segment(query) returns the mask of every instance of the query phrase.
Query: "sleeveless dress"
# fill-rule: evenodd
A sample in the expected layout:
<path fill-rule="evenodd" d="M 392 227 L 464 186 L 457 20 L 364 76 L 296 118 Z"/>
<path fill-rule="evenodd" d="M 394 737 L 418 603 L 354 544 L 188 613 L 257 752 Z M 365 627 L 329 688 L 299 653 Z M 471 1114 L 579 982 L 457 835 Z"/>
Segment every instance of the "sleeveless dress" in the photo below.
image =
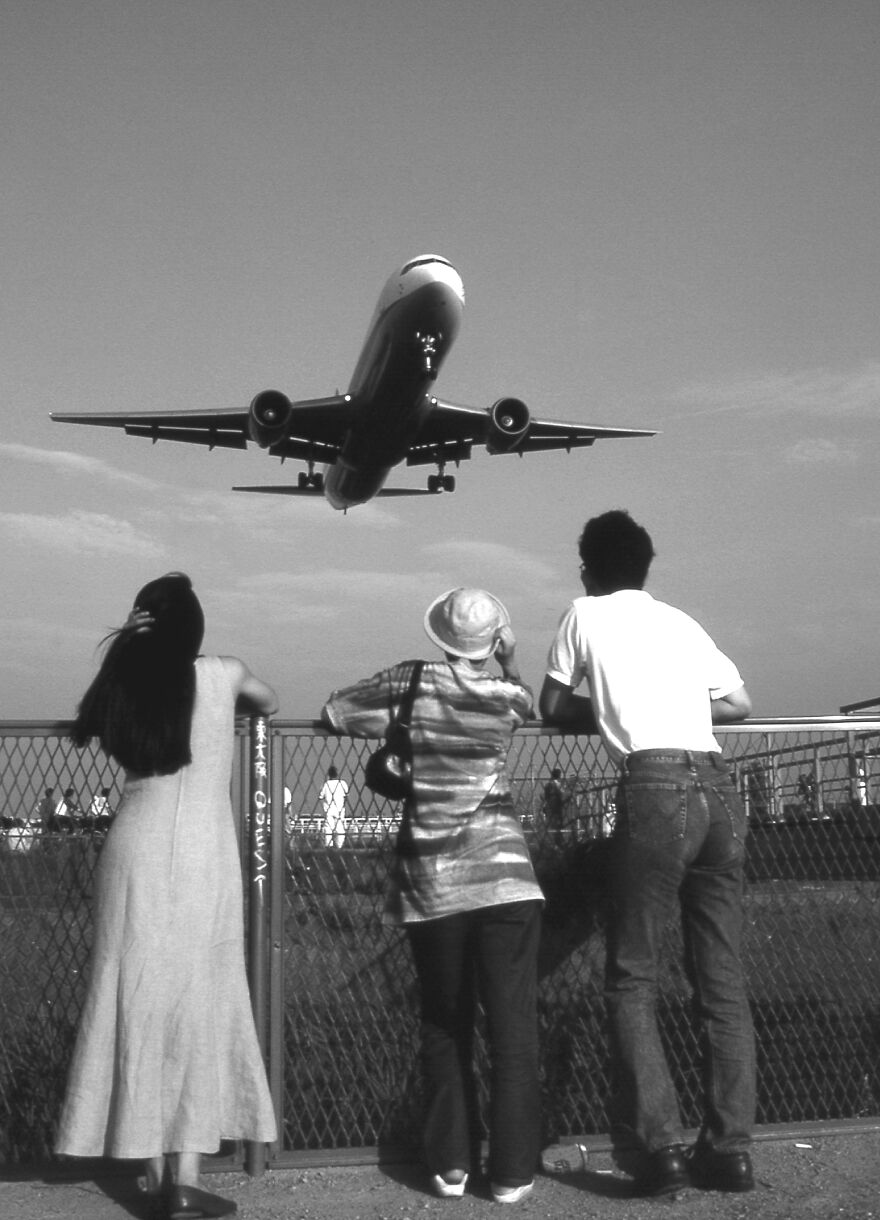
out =
<path fill-rule="evenodd" d="M 147 1159 L 168 1152 L 216 1152 L 222 1139 L 276 1140 L 275 1118 L 253 1020 L 245 968 L 241 869 L 229 793 L 234 737 L 234 694 L 227 668 L 220 657 L 200 657 L 196 663 L 196 693 L 191 734 L 192 763 L 170 776 L 126 779 L 122 802 L 99 859 L 95 893 L 95 925 L 89 986 L 72 1061 L 56 1146 L 61 1155 Z"/>

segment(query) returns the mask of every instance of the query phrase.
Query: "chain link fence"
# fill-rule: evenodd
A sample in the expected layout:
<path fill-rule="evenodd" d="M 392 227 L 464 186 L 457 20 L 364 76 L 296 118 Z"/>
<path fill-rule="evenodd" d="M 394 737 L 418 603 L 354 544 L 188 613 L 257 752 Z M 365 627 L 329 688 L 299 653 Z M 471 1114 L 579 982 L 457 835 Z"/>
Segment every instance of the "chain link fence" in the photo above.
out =
<path fill-rule="evenodd" d="M 272 723 L 268 740 L 269 853 L 247 824 L 251 783 L 246 726 L 240 725 L 233 793 L 250 895 L 248 951 L 260 991 L 256 1006 L 281 1133 L 272 1164 L 301 1164 L 317 1156 L 346 1158 L 355 1149 L 416 1151 L 421 1127 L 415 978 L 402 933 L 381 921 L 399 810 L 366 790 L 361 778 L 370 743 L 329 736 L 313 724 Z M 749 810 L 746 964 L 757 1035 L 759 1123 L 796 1124 L 880 1117 L 880 719 L 748 722 L 718 731 Z M 0 725 L 0 1165 L 48 1161 L 84 986 L 89 951 L 92 874 L 121 787 L 119 774 L 97 753 L 72 749 L 62 725 Z M 604 852 L 615 821 L 615 771 L 595 738 L 564 736 L 530 726 L 516 734 L 509 762 L 516 802 L 546 899 L 539 988 L 545 1140 L 605 1132 L 609 1069 L 602 997 Z M 662 1028 L 675 1072 L 686 1126 L 699 1123 L 698 1055 L 678 931 L 670 926 L 659 992 Z M 327 825 L 319 793 L 331 765 L 349 785 L 343 828 Z M 109 812 L 91 803 L 106 790 Z"/>

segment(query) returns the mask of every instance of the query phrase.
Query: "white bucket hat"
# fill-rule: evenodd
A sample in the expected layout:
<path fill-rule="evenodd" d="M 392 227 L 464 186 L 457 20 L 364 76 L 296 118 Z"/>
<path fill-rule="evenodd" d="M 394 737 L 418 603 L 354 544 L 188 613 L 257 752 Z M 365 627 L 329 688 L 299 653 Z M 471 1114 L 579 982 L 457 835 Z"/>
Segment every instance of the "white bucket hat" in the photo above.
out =
<path fill-rule="evenodd" d="M 424 625 L 428 637 L 445 652 L 474 660 L 484 659 L 490 656 L 495 648 L 499 629 L 510 624 L 509 614 L 502 603 L 486 591 L 474 588 L 460 587 L 445 593 L 433 601 L 425 614 Z"/>

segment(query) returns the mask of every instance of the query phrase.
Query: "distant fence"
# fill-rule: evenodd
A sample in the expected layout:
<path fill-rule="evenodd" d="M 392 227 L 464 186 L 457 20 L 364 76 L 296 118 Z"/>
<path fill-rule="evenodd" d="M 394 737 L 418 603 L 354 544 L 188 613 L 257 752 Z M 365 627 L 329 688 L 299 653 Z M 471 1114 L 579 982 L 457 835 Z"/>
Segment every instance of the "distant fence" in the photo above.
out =
<path fill-rule="evenodd" d="M 268 1156 L 275 1166 L 374 1155 L 387 1148 L 415 1154 L 419 1129 L 418 1026 L 412 965 L 400 931 L 381 922 L 398 810 L 363 788 L 361 774 L 369 743 L 330 736 L 313 723 L 240 723 L 232 792 L 246 877 L 249 975 L 282 1136 Z M 880 717 L 747 722 L 718 732 L 750 813 L 745 963 L 757 1033 L 759 1122 L 766 1124 L 834 1123 L 880 1116 Z M 73 750 L 62 724 L 4 724 L 0 734 L 0 1164 L 48 1162 L 87 970 L 93 869 L 121 787 L 120 777 L 97 752 Z M 602 997 L 602 896 L 604 847 L 614 825 L 615 770 L 595 738 L 566 736 L 531 726 L 516 734 L 509 762 L 517 806 L 547 900 L 540 964 L 539 1010 L 546 1140 L 607 1132 L 608 1057 Z M 677 928 L 671 926 L 659 992 L 663 1033 L 673 1064 L 686 1125 L 697 1125 L 700 1116 L 697 1047 Z M 325 827 L 318 794 L 331 763 L 350 786 L 344 838 L 338 847 Z M 553 769 L 561 771 L 561 800 L 544 794 Z M 55 814 L 57 799 L 70 788 L 70 810 Z M 91 799 L 108 787 L 109 814 Z M 40 799 L 53 786 L 52 816 Z"/>

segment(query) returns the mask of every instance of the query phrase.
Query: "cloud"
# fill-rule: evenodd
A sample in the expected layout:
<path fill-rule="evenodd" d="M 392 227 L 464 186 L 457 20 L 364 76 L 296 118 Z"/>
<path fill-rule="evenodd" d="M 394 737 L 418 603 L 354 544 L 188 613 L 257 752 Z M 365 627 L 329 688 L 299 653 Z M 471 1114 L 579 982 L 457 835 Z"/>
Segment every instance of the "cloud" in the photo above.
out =
<path fill-rule="evenodd" d="M 35 546 L 69 555 L 87 554 L 153 560 L 162 556 L 164 552 L 153 539 L 139 532 L 130 523 L 107 515 L 80 511 L 75 511 L 63 516 L 57 516 L 21 513 L 0 513 L 0 526 L 13 542 L 28 546 Z"/>
<path fill-rule="evenodd" d="M 406 571 L 378 568 L 346 568 L 330 566 L 260 572 L 246 578 L 237 578 L 224 589 L 215 589 L 212 595 L 212 613 L 231 620 L 257 614 L 263 622 L 288 626 L 295 633 L 297 626 L 327 625 L 363 635 L 380 630 L 408 630 L 420 626 L 425 607 L 431 599 L 457 583 L 485 586 L 510 599 L 520 589 L 528 590 L 528 602 L 544 615 L 548 604 L 555 609 L 561 605 L 560 574 L 542 558 L 520 549 L 487 541 L 460 539 L 429 544 L 420 551 L 423 562 Z"/>
<path fill-rule="evenodd" d="M 16 443 L 0 443 L 0 458 L 47 467 L 58 475 L 122 485 L 162 497 L 161 508 L 155 512 L 164 519 L 169 512 L 169 496 L 180 496 L 180 505 L 186 505 L 188 520 L 202 523 L 239 526 L 251 532 L 255 526 L 287 532 L 299 525 L 336 517 L 343 519 L 342 513 L 334 512 L 322 497 L 300 499 L 233 492 L 228 488 L 195 491 L 130 473 L 100 459 L 64 450 L 52 450 Z M 384 502 L 373 501 L 343 516 L 348 527 L 388 529 L 399 527 L 402 523 L 399 515 L 389 510 Z M 294 482 L 294 476 L 288 467 L 289 482 Z"/>
<path fill-rule="evenodd" d="M 776 414 L 793 412 L 835 417 L 848 414 L 865 414 L 880 411 L 880 361 L 869 361 L 860 368 L 844 372 L 818 369 L 791 374 L 779 374 L 726 383 L 697 383 L 683 388 L 669 401 L 696 409 L 691 414 L 712 414 L 733 411 L 761 414 Z"/>
<path fill-rule="evenodd" d="M 481 539 L 450 539 L 425 547 L 426 554 L 439 560 L 447 571 L 451 569 L 459 573 L 458 580 L 464 584 L 474 584 L 491 589 L 498 587 L 509 590 L 512 582 L 519 588 L 529 590 L 529 598 L 538 604 L 547 601 L 555 604 L 561 576 L 558 568 L 533 552 Z M 576 568 L 576 551 L 571 547 L 571 563 Z"/>
<path fill-rule="evenodd" d="M 358 614 L 373 605 L 387 617 L 389 607 L 420 606 L 425 598 L 424 590 L 437 584 L 437 576 L 423 571 L 412 573 L 331 568 L 293 573 L 279 572 L 258 574 L 212 596 L 212 604 L 217 611 L 232 615 L 257 613 L 267 622 L 293 624 L 307 621 L 321 623 L 351 618 L 352 594 L 356 592 Z M 364 629 L 369 625 L 365 622 L 360 625 Z"/>
<path fill-rule="evenodd" d="M 783 456 L 785 461 L 792 464 L 809 465 L 852 465 L 858 461 L 858 456 L 851 447 L 842 445 L 835 441 L 824 438 L 815 437 L 802 439 L 790 446 Z"/>
<path fill-rule="evenodd" d="M 57 473 L 92 479 L 100 478 L 105 480 L 155 492 L 163 490 L 163 485 L 155 481 L 126 472 L 98 459 L 63 450 L 48 450 L 16 443 L 0 443 L 0 457 L 49 467 Z"/>
<path fill-rule="evenodd" d="M 497 543 L 490 540 L 461 538 L 443 540 L 425 547 L 426 553 L 439 556 L 465 565 L 493 569 L 513 569 L 518 572 L 525 568 L 531 573 L 549 575 L 554 572 L 551 567 L 530 553 L 505 544 Z"/>

